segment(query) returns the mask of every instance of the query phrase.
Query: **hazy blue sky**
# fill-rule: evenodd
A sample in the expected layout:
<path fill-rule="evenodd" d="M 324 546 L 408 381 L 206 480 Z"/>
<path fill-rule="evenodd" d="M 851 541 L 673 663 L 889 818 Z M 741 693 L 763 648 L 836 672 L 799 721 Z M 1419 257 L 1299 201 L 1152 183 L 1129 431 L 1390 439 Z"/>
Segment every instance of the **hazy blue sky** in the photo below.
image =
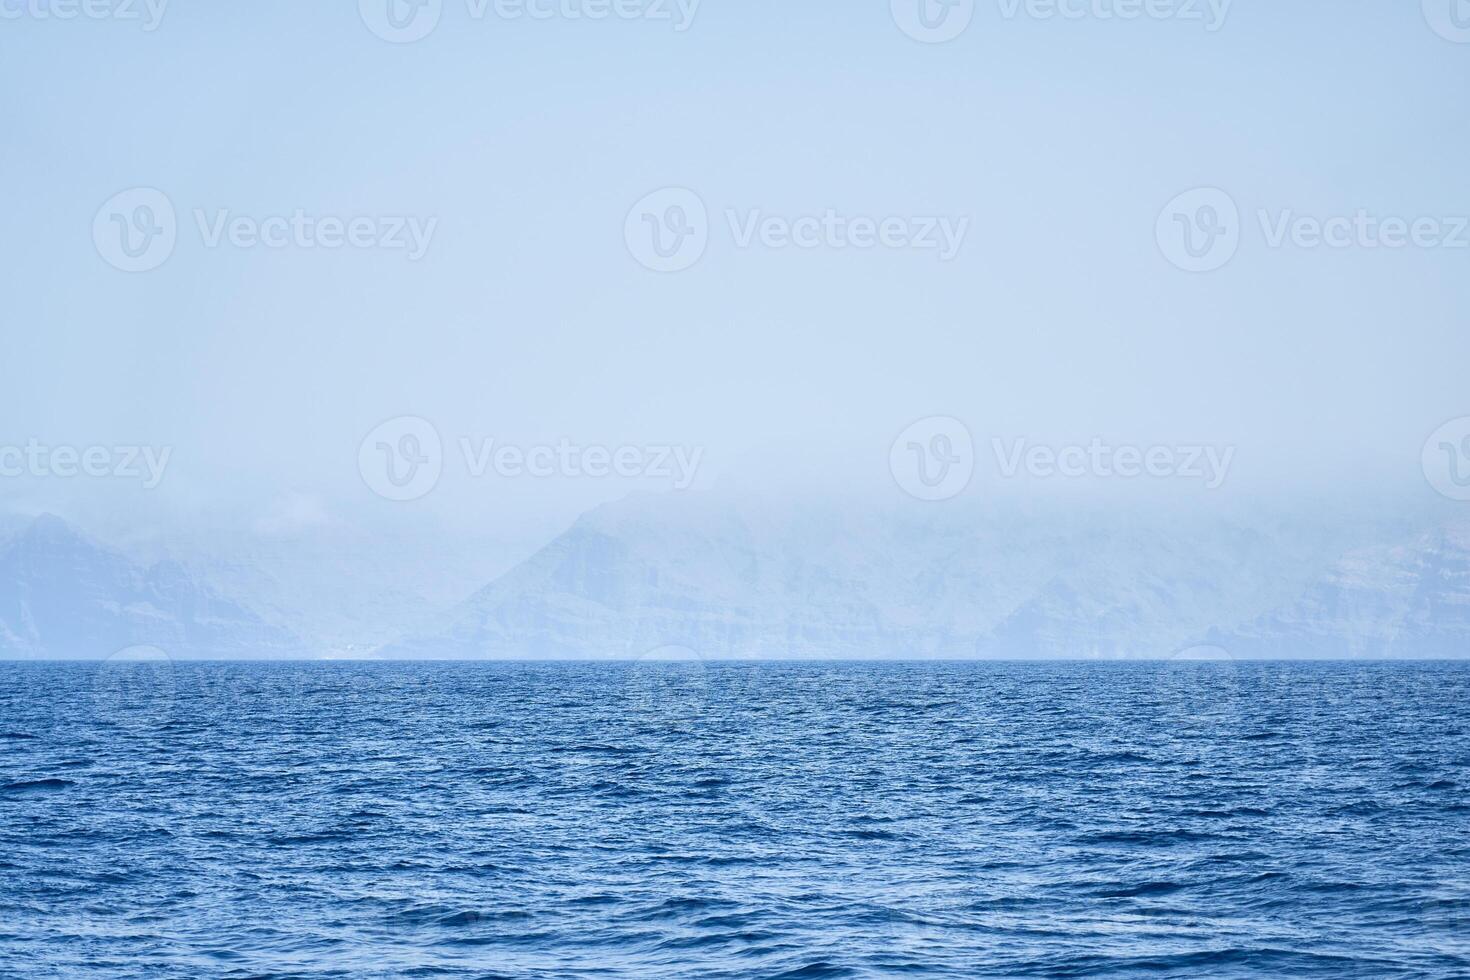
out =
<path fill-rule="evenodd" d="M 465 0 L 446 0 L 437 29 L 418 43 L 390 44 L 370 32 L 355 2 L 171 3 L 154 31 L 133 20 L 39 18 L 41 0 L 6 0 L 0 27 L 0 184 L 5 198 L 0 443 L 172 446 L 167 479 L 147 494 L 127 480 L 9 478 L 1 489 L 13 506 L 143 521 L 204 520 L 225 512 L 271 522 L 435 520 L 512 529 L 562 520 L 629 485 L 590 479 L 471 479 L 455 457 L 460 436 L 521 444 L 681 445 L 701 448 L 700 481 L 886 486 L 889 443 L 913 420 L 937 414 L 963 419 L 976 439 L 1235 445 L 1231 490 L 1380 482 L 1427 494 L 1418 466 L 1424 439 L 1445 420 L 1470 414 L 1470 249 L 1270 247 L 1256 213 L 1445 219 L 1470 213 L 1469 46 L 1436 34 L 1416 2 L 1237 0 L 1218 31 L 1192 20 L 1009 17 L 999 0 L 977 3 L 969 29 L 944 45 L 906 37 L 887 4 L 704 0 L 684 32 L 668 21 L 475 18 Z M 819 215 L 829 208 L 846 217 L 965 217 L 969 231 L 952 261 L 925 249 L 741 248 L 724 214 Z M 438 219 L 426 255 L 414 262 L 401 250 L 206 247 L 194 210 L 263 219 L 273 215 Z M 401 415 L 432 420 L 450 456 L 435 492 L 406 505 L 376 498 L 358 472 L 359 443 L 380 422 Z M 624 240 L 624 220 L 640 197 L 670 185 L 695 190 L 709 209 L 709 249 L 692 269 L 657 274 L 636 262 Z M 1166 202 L 1197 186 L 1225 189 L 1241 209 L 1240 251 L 1218 272 L 1181 272 L 1162 255 L 1154 227 Z M 93 218 L 112 195 L 135 186 L 162 189 L 178 211 L 178 245 L 162 267 L 130 275 L 108 265 L 93 244 Z"/>

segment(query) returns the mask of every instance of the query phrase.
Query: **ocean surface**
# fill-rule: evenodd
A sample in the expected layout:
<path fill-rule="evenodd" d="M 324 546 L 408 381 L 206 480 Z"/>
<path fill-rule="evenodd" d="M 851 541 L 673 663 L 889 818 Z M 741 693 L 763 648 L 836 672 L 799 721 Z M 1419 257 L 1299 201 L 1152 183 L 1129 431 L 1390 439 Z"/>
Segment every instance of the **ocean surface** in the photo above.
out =
<path fill-rule="evenodd" d="M 1147 663 L 862 665 L 172 664 L 0 664 L 0 977 L 1470 977 L 1470 665 Z"/>

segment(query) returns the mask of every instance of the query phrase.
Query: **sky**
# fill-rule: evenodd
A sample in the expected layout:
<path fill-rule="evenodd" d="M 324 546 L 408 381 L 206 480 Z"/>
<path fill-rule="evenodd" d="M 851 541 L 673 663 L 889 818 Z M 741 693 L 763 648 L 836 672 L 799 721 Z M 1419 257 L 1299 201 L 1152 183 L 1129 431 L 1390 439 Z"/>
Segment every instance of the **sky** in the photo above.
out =
<path fill-rule="evenodd" d="M 893 455 L 946 451 L 934 436 L 969 436 L 975 458 L 965 494 L 1114 487 L 1091 461 L 1080 482 L 1025 463 L 1015 483 L 1001 471 L 1024 447 L 1165 447 L 1178 468 L 1191 449 L 1233 450 L 1226 477 L 1145 481 L 1184 494 L 1278 495 L 1390 488 L 1412 500 L 1436 496 L 1421 459 L 1432 432 L 1470 414 L 1470 245 L 1467 161 L 1470 10 L 1449 1 L 1164 2 L 1128 20 L 1129 0 L 1014 3 L 1003 0 L 915 10 L 906 0 L 780 4 L 766 0 L 544 2 L 441 0 L 432 31 L 406 42 L 381 1 L 219 3 L 101 0 L 69 20 L 67 0 L 0 0 L 0 186 L 9 234 L 0 237 L 0 446 L 107 448 L 99 478 L 26 470 L 0 478 L 0 505 L 20 512 L 57 511 L 114 535 L 230 526 L 280 536 L 329 525 L 499 540 L 513 552 L 628 491 L 728 486 L 924 495 Z M 120 233 L 157 229 L 159 193 L 176 218 L 157 266 L 130 272 Z M 160 480 L 123 474 L 123 447 L 169 452 Z M 627 449 L 625 476 L 587 476 L 580 452 Z M 1383 246 L 1383 219 L 1418 222 L 1425 245 Z M 1168 235 L 1186 228 L 1205 243 L 1219 226 L 1224 250 L 1194 258 Z M 1342 248 L 1316 243 L 1310 221 L 1355 220 Z M 649 246 L 653 227 L 681 242 L 698 252 L 663 256 Z M 328 243 L 358 218 L 361 247 Z M 408 35 L 428 28 L 394 0 Z"/>

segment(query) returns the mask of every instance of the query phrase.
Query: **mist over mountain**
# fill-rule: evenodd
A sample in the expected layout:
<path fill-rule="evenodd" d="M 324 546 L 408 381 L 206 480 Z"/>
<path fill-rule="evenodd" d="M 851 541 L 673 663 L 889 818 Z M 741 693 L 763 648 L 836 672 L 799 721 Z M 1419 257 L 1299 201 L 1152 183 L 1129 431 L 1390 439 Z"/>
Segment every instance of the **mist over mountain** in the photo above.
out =
<path fill-rule="evenodd" d="M 443 610 L 460 601 L 525 556 L 494 541 L 466 536 L 425 538 L 413 533 L 390 533 L 382 528 L 331 527 L 282 535 L 241 534 L 171 542 L 167 550 L 218 591 L 231 596 L 258 618 L 309 641 L 315 657 L 362 657 L 408 631 L 431 627 Z"/>
<path fill-rule="evenodd" d="M 1362 547 L 1345 554 L 1294 601 L 1262 617 L 1220 634 L 1221 645 L 1265 657 L 1320 657 L 1459 658 L 1470 655 L 1470 524 L 1456 522 L 1418 532 L 1403 540 Z"/>
<path fill-rule="evenodd" d="M 220 658 L 260 658 L 304 655 L 305 649 L 288 632 L 268 624 L 173 561 L 143 565 L 97 543 L 60 518 L 44 514 L 0 541 L 0 658 L 104 659 L 134 646 L 154 646 L 175 657 Z"/>
<path fill-rule="evenodd" d="M 0 539 L 0 657 L 104 658 L 133 645 L 153 645 L 182 658 L 359 657 L 418 659 L 622 659 L 678 653 L 712 659 L 1047 658 L 1169 657 L 1199 646 L 1237 658 L 1460 657 L 1470 654 L 1470 521 L 1462 516 L 1365 507 L 1350 512 L 1302 507 L 1201 509 L 1053 501 L 957 500 L 941 506 L 829 498 L 765 500 L 742 494 L 639 494 L 592 510 L 525 560 L 442 560 L 386 542 L 348 547 L 338 532 L 193 554 L 189 561 L 153 560 L 101 544 L 50 514 L 10 528 Z M 509 567 L 485 582 L 484 567 Z"/>
<path fill-rule="evenodd" d="M 547 547 L 442 616 L 435 628 L 413 633 L 379 651 L 385 657 L 636 658 L 673 646 L 707 658 L 1162 657 L 1209 644 L 1234 657 L 1463 656 L 1470 648 L 1470 538 L 1465 525 L 1391 515 L 1348 521 L 1329 513 L 1212 513 L 994 504 L 884 509 L 845 508 L 821 501 L 767 507 L 709 495 L 630 498 L 589 513 Z"/>

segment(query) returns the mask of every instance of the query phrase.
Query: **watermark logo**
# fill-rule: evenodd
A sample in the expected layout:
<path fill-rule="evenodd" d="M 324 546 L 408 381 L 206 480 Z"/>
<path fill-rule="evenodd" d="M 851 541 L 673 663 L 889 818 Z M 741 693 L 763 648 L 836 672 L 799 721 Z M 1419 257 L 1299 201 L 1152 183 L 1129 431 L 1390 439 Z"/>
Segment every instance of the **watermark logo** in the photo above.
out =
<path fill-rule="evenodd" d="M 1012 480 L 1025 476 L 1035 479 L 1165 479 L 1198 481 L 1208 490 L 1216 490 L 1226 482 L 1236 454 L 1236 447 L 1199 444 L 1113 445 L 1096 436 L 1085 444 L 1046 445 L 1023 438 L 1008 439 L 994 436 L 990 443 L 997 474 L 1001 479 Z M 947 500 L 963 492 L 971 483 L 978 459 L 971 432 L 963 422 L 950 416 L 924 418 L 905 429 L 890 446 L 889 469 L 900 488 L 915 498 L 928 501 Z"/>
<path fill-rule="evenodd" d="M 1301 249 L 1329 248 L 1334 249 L 1401 249 L 1409 247 L 1420 249 L 1470 249 L 1470 217 L 1419 217 L 1412 219 L 1395 216 L 1380 217 L 1360 208 L 1351 215 L 1341 215 L 1324 218 L 1299 214 L 1290 208 L 1274 212 L 1262 208 L 1257 214 L 1268 248 L 1279 249 L 1289 245 Z"/>
<path fill-rule="evenodd" d="M 475 23 L 492 18 L 505 21 L 601 21 L 609 19 L 671 23 L 676 33 L 683 33 L 691 28 L 701 0 L 464 0 L 464 16 Z M 423 40 L 439 27 L 443 13 L 443 0 L 359 0 L 359 12 L 364 23 L 373 34 L 390 43 L 405 44 Z"/>
<path fill-rule="evenodd" d="M 1188 445 L 1114 446 L 1095 436 L 1087 445 L 1075 444 L 1060 446 L 1032 444 L 1025 438 L 1018 438 L 1008 444 L 1006 439 L 992 438 L 992 448 L 1002 479 L 1016 479 L 1023 471 L 1030 477 L 1044 479 L 1058 477 L 1072 479 L 1141 478 L 1198 480 L 1209 490 L 1217 489 L 1225 483 L 1236 453 L 1235 446 Z"/>
<path fill-rule="evenodd" d="M 636 203 L 626 216 L 624 232 L 625 241 L 630 253 L 644 267 L 657 272 L 677 272 L 690 268 L 701 259 L 708 245 L 709 225 L 707 209 L 698 194 L 685 188 L 665 188 L 650 193 Z"/>
<path fill-rule="evenodd" d="M 93 240 L 99 255 L 112 266 L 122 271 L 132 273 L 152 271 L 168 260 L 176 246 L 178 230 L 176 213 L 169 196 L 154 188 L 140 187 L 120 192 L 103 204 L 94 217 Z"/>
<path fill-rule="evenodd" d="M 1233 0 L 998 0 L 1002 16 L 1007 20 L 1013 20 L 1022 15 L 1034 20 L 1060 20 L 1132 21 L 1144 19 L 1159 21 L 1197 22 L 1203 24 L 1206 31 L 1212 33 L 1219 31 L 1225 24 Z"/>
<path fill-rule="evenodd" d="M 1470 416 L 1450 420 L 1433 433 L 1425 443 L 1422 453 L 1422 468 L 1428 482 L 1441 495 L 1456 501 L 1470 501 Z"/>
<path fill-rule="evenodd" d="M 524 446 L 499 442 L 492 438 L 476 440 L 461 436 L 459 445 L 467 472 L 473 478 L 481 478 L 490 473 L 508 479 L 527 477 L 542 479 L 557 477 L 603 479 L 614 477 L 627 479 L 644 478 L 670 480 L 675 491 L 685 491 L 694 483 L 703 455 L 702 448 L 677 445 L 626 445 L 615 447 L 599 445 L 582 446 L 564 438 L 556 444 Z"/>
<path fill-rule="evenodd" d="M 759 247 L 770 250 L 905 250 L 934 252 L 941 263 L 954 260 L 962 250 L 971 222 L 969 216 L 844 214 L 831 207 L 815 213 L 792 215 L 770 214 L 759 208 L 731 208 L 725 208 L 723 214 L 733 247 L 742 250 Z M 644 197 L 628 212 L 623 233 L 630 253 L 641 264 L 656 272 L 678 272 L 693 266 L 704 255 L 712 231 L 706 204 L 698 194 L 683 188 L 666 188 Z"/>
<path fill-rule="evenodd" d="M 904 34 L 919 42 L 933 44 L 944 43 L 955 39 L 967 30 L 973 18 L 976 0 L 890 0 L 890 10 L 895 23 Z"/>
<path fill-rule="evenodd" d="M 647 651 L 625 667 L 624 692 L 629 720 L 659 728 L 690 729 L 697 726 L 706 713 L 711 694 L 711 682 L 704 658 L 691 647 L 670 643 Z"/>
<path fill-rule="evenodd" d="M 1186 271 L 1200 273 L 1218 270 L 1230 262 L 1238 251 L 1241 239 L 1241 224 L 1238 206 L 1230 195 L 1217 188 L 1197 188 L 1178 195 L 1164 207 L 1157 219 L 1155 233 L 1158 245 L 1165 258 L 1177 267 Z"/>
<path fill-rule="evenodd" d="M 360 474 L 368 487 L 379 496 L 395 502 L 405 502 L 420 499 L 432 491 L 439 481 L 443 467 L 443 448 L 440 436 L 433 424 L 422 418 L 405 416 L 385 421 L 366 436 L 360 445 L 358 460 Z"/>
<path fill-rule="evenodd" d="M 610 445 L 583 445 L 564 438 L 555 443 L 520 445 L 495 439 L 462 436 L 455 442 L 464 471 L 472 480 L 493 476 L 505 479 L 531 478 L 648 479 L 669 481 L 674 491 L 684 492 L 694 484 L 703 459 L 703 448 L 671 444 Z M 386 499 L 403 502 L 419 499 L 437 487 L 446 463 L 445 447 L 436 426 L 424 419 L 408 415 L 382 423 L 359 444 L 359 470 L 368 488 Z"/>
<path fill-rule="evenodd" d="M 624 21 L 668 22 L 676 33 L 683 33 L 691 27 L 702 0 L 467 0 L 469 16 L 475 20 L 481 20 L 491 13 L 499 19 L 511 21 L 526 19 L 538 21 L 558 20 L 573 21 L 599 21 L 611 18 Z"/>
<path fill-rule="evenodd" d="M 1220 645 L 1207 643 L 1189 646 L 1174 652 L 1164 662 L 1148 666 L 1157 679 L 1158 707 L 1163 715 L 1173 721 L 1195 725 L 1219 723 L 1229 719 L 1238 705 L 1241 695 L 1239 666 L 1230 651 Z"/>
<path fill-rule="evenodd" d="M 159 27 L 166 12 L 169 0 L 0 0 L 0 20 L 72 21 L 79 18 L 96 21 L 111 20 L 123 22 L 139 22 L 144 32 L 153 32 Z"/>
<path fill-rule="evenodd" d="M 939 261 L 950 262 L 959 254 L 970 226 L 969 216 L 910 216 L 889 215 L 879 218 L 864 215 L 846 216 L 830 208 L 821 213 L 795 216 L 768 215 L 758 208 L 742 213 L 734 208 L 726 210 L 725 216 L 736 247 L 743 249 L 756 245 L 773 250 L 792 248 L 807 250 L 822 248 L 834 250 L 882 248 L 888 250 L 936 251 Z"/>
<path fill-rule="evenodd" d="M 334 250 L 338 249 L 404 251 L 409 262 L 417 262 L 427 254 L 438 225 L 437 217 L 422 218 L 408 215 L 342 217 L 330 215 L 320 216 L 308 214 L 304 209 L 296 209 L 289 215 L 271 215 L 264 217 L 234 214 L 228 209 L 194 209 L 193 217 L 204 246 L 212 250 L 226 245 L 241 250 L 263 247 L 270 249 Z"/>
<path fill-rule="evenodd" d="M 1290 208 L 1260 208 L 1254 212 L 1263 242 L 1269 249 L 1396 250 L 1411 248 L 1425 250 L 1470 250 L 1470 216 L 1401 216 L 1376 214 L 1366 208 L 1324 217 L 1300 213 Z M 1243 224 L 1236 201 L 1219 188 L 1199 188 L 1179 195 L 1164 208 L 1156 223 L 1156 235 L 1161 252 L 1175 266 L 1189 272 L 1213 272 L 1228 263 L 1242 246 Z"/>
<path fill-rule="evenodd" d="M 172 447 L 134 446 L 105 446 L 97 445 L 82 447 L 68 445 L 50 446 L 32 437 L 25 445 L 0 445 L 0 478 L 76 478 L 140 480 L 144 489 L 152 490 L 161 484 L 172 455 Z"/>
<path fill-rule="evenodd" d="M 919 420 L 900 433 L 891 446 L 889 458 L 890 472 L 900 488 L 919 500 L 935 502 L 951 499 L 964 491 L 970 484 L 975 469 L 975 454 L 973 438 L 964 423 L 952 417 L 938 416 Z"/>
<path fill-rule="evenodd" d="M 359 0 L 359 12 L 364 23 L 373 34 L 386 41 L 397 44 L 412 43 L 423 39 L 434 31 L 441 19 L 443 0 Z"/>
<path fill-rule="evenodd" d="M 339 249 L 401 251 L 414 263 L 428 254 L 439 219 L 405 215 L 355 216 L 314 215 L 299 207 L 288 214 L 257 216 L 237 214 L 228 209 L 195 209 L 191 216 L 204 248 L 335 250 Z M 169 196 L 154 188 L 134 188 L 114 196 L 99 209 L 93 221 L 93 240 L 99 254 L 112 266 L 126 272 L 145 272 L 158 268 L 172 256 L 178 241 L 179 226 L 175 208 Z"/>
<path fill-rule="evenodd" d="M 1470 0 L 1422 0 L 1422 9 L 1427 22 L 1433 31 L 1446 40 L 1460 44 L 1470 43 Z"/>
<path fill-rule="evenodd" d="M 125 648 L 114 653 L 99 665 L 93 677 L 93 708 L 100 720 L 117 728 L 135 733 L 151 731 L 166 723 L 171 716 L 176 695 L 176 682 L 173 661 L 164 651 L 154 646 L 140 645 Z"/>

